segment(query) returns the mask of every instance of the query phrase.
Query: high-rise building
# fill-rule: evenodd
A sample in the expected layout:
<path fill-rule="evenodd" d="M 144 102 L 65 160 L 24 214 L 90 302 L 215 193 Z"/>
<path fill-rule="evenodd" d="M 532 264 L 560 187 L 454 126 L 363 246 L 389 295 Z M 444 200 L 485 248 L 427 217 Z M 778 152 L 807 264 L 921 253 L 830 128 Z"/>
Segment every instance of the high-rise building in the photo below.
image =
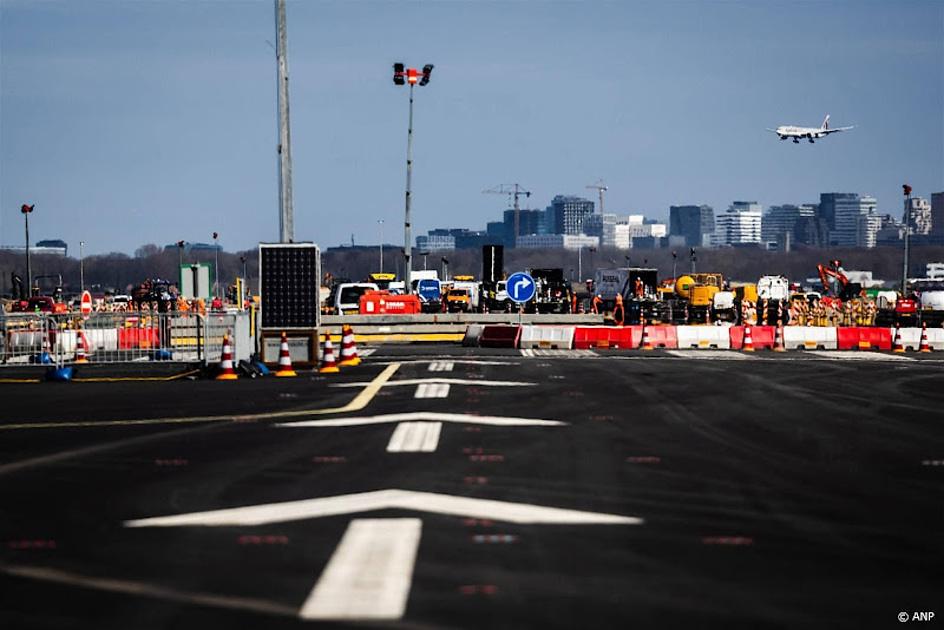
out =
<path fill-rule="evenodd" d="M 455 249 L 455 237 L 446 233 L 446 230 L 430 230 L 427 235 L 420 235 L 416 237 L 416 245 L 419 250 L 428 251 L 438 251 L 451 250 Z"/>
<path fill-rule="evenodd" d="M 904 228 L 902 223 L 889 214 L 879 215 L 881 223 L 880 227 L 876 236 L 876 246 L 895 246 L 900 245 L 904 235 Z"/>
<path fill-rule="evenodd" d="M 594 202 L 579 197 L 558 195 L 553 198 L 547 209 L 547 229 L 548 233 L 575 235 L 584 233 L 584 222 L 594 211 Z"/>
<path fill-rule="evenodd" d="M 670 206 L 670 212 L 669 231 L 670 235 L 684 237 L 686 246 L 693 247 L 711 246 L 715 230 L 715 221 L 713 209 L 706 205 L 687 205 L 685 206 Z"/>
<path fill-rule="evenodd" d="M 927 200 L 920 197 L 913 197 L 904 201 L 904 221 L 910 229 L 910 234 L 915 235 L 927 235 L 931 233 L 933 220 L 932 215 L 932 206 Z"/>
<path fill-rule="evenodd" d="M 836 230 L 836 205 L 840 204 L 857 202 L 859 196 L 855 193 L 821 193 L 820 197 L 819 212 L 819 216 L 825 220 L 830 231 Z"/>
<path fill-rule="evenodd" d="M 546 235 L 525 235 L 518 238 L 518 248 L 535 249 L 564 249 L 575 250 L 590 247 L 598 247 L 601 240 L 597 237 L 584 235 L 544 234 Z"/>
<path fill-rule="evenodd" d="M 724 214 L 720 215 L 716 218 L 715 245 L 720 246 L 737 246 L 761 243 L 762 213 L 762 208 L 760 204 L 754 201 L 734 201 Z"/>
<path fill-rule="evenodd" d="M 876 199 L 870 196 L 861 196 L 856 193 L 828 193 L 821 195 L 821 213 L 825 202 L 833 216 L 833 226 L 830 231 L 830 244 L 842 247 L 849 247 L 866 246 L 864 241 L 860 243 L 860 236 L 864 235 L 860 231 L 859 217 L 871 214 L 876 214 Z"/>
<path fill-rule="evenodd" d="M 867 214 L 859 215 L 858 220 L 857 247 L 874 248 L 877 242 L 877 236 L 880 231 L 882 223 L 881 217 L 873 212 Z"/>
<path fill-rule="evenodd" d="M 944 192 L 938 192 L 931 195 L 931 211 L 932 219 L 931 234 L 937 237 L 944 238 Z"/>
<path fill-rule="evenodd" d="M 821 248 L 829 246 L 829 229 L 827 221 L 823 218 L 815 215 L 811 217 L 800 217 L 797 221 L 794 227 L 792 243 L 799 245 Z"/>
<path fill-rule="evenodd" d="M 774 243 L 782 247 L 787 239 L 788 233 L 790 242 L 795 242 L 794 234 L 796 225 L 801 218 L 814 217 L 816 213 L 816 206 L 811 204 L 796 205 L 784 204 L 786 205 L 771 206 L 763 216 L 761 230 L 761 240 L 766 243 Z"/>

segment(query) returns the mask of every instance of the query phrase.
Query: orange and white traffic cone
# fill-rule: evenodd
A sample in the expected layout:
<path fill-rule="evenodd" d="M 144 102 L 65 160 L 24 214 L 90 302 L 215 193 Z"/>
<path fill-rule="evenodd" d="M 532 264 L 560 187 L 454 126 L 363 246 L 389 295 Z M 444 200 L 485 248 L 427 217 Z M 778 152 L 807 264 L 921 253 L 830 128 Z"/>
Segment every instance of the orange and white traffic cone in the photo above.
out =
<path fill-rule="evenodd" d="M 88 343 L 83 331 L 80 330 L 76 332 L 76 351 L 74 363 L 80 364 L 89 362 L 87 354 L 88 352 Z"/>
<path fill-rule="evenodd" d="M 342 326 L 342 340 L 341 359 L 338 365 L 345 366 L 354 366 L 359 365 L 361 361 L 358 356 L 357 353 L 353 330 L 350 326 L 346 324 Z"/>
<path fill-rule="evenodd" d="M 896 324 L 895 329 L 895 334 L 893 344 L 893 352 L 898 353 L 905 353 L 905 348 L 902 343 L 900 331 L 900 324 Z"/>
<path fill-rule="evenodd" d="M 290 356 L 286 332 L 281 332 L 280 353 L 277 372 L 275 372 L 275 376 L 280 377 L 295 377 L 297 375 L 293 368 Z"/>
<path fill-rule="evenodd" d="M 784 330 L 782 322 L 783 321 L 778 319 L 776 331 L 775 340 L 773 351 L 778 352 L 785 352 Z"/>
<path fill-rule="evenodd" d="M 653 346 L 650 339 L 649 334 L 647 323 L 645 318 L 643 318 L 642 321 L 643 330 L 642 328 L 641 350 L 653 350 Z"/>
<path fill-rule="evenodd" d="M 324 348 L 321 366 L 319 369 L 319 373 L 336 373 L 340 371 L 338 367 L 335 359 L 333 347 L 329 333 L 325 333 Z"/>
<path fill-rule="evenodd" d="M 927 332 L 927 327 L 926 322 L 922 322 L 922 331 L 920 341 L 919 352 L 926 353 L 930 353 L 932 350 L 930 346 L 928 337 Z"/>
<path fill-rule="evenodd" d="M 238 376 L 235 372 L 233 362 L 232 348 L 230 344 L 230 338 L 228 332 L 224 334 L 223 340 L 222 355 L 220 366 L 221 371 L 215 380 L 221 381 L 226 380 L 237 380 Z"/>
<path fill-rule="evenodd" d="M 754 352 L 755 350 L 753 344 L 751 326 L 749 324 L 744 326 L 744 333 L 742 347 L 742 351 L 747 352 Z"/>

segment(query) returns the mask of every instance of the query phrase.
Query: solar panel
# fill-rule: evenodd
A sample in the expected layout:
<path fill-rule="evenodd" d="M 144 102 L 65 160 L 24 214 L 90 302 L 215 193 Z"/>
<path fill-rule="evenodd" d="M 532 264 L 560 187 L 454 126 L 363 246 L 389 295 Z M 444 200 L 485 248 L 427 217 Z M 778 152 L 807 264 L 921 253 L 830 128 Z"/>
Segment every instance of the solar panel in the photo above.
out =
<path fill-rule="evenodd" d="M 260 289 L 262 329 L 309 329 L 318 327 L 320 323 L 319 294 L 320 282 L 320 250 L 314 243 L 291 243 L 287 244 L 260 244 Z"/>

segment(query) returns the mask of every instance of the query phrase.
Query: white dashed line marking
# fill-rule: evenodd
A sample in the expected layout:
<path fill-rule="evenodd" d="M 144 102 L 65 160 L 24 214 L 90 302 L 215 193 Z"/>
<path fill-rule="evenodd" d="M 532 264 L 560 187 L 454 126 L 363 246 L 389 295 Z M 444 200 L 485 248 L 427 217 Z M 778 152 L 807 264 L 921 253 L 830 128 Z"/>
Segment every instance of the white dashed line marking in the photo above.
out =
<path fill-rule="evenodd" d="M 354 519 L 349 525 L 342 539 L 299 613 L 300 618 L 318 620 L 397 620 L 403 616 L 412 582 L 413 570 L 421 536 L 422 520 L 415 518 L 392 519 Z"/>
<path fill-rule="evenodd" d="M 448 396 L 450 388 L 450 384 L 446 383 L 420 383 L 415 391 L 414 398 L 445 398 Z"/>
<path fill-rule="evenodd" d="M 386 448 L 387 452 L 434 452 L 437 448 L 442 426 L 442 422 L 404 422 L 397 425 Z"/>
<path fill-rule="evenodd" d="M 439 372 L 448 372 L 453 370 L 454 366 L 454 362 L 450 361 L 436 361 L 430 363 L 428 367 L 428 371 Z"/>

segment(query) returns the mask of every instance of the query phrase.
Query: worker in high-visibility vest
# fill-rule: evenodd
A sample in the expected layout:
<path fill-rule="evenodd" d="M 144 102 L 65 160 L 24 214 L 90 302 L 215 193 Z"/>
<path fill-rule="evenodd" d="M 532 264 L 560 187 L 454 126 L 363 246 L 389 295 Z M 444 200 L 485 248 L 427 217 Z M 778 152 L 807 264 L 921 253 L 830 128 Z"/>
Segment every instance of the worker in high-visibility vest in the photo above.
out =
<path fill-rule="evenodd" d="M 613 315 L 614 322 L 618 326 L 624 326 L 625 315 L 623 298 L 621 293 L 616 293 L 615 304 Z"/>
<path fill-rule="evenodd" d="M 602 304 L 602 298 L 600 294 L 598 294 L 593 297 L 591 307 L 591 312 L 595 314 L 599 314 Z"/>

